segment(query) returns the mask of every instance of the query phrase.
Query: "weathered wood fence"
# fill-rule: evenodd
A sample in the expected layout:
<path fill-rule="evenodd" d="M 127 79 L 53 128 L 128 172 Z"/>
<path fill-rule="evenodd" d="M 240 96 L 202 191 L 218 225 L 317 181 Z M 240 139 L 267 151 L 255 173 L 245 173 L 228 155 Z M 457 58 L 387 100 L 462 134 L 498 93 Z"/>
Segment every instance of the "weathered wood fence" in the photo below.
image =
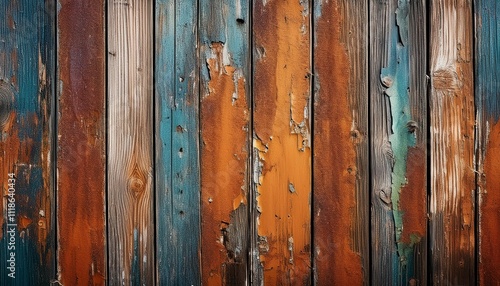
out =
<path fill-rule="evenodd" d="M 0 0 L 0 184 L 2 189 L 0 249 L 0 285 L 330 285 L 500 285 L 500 3 L 495 0 L 332 0 Z"/>

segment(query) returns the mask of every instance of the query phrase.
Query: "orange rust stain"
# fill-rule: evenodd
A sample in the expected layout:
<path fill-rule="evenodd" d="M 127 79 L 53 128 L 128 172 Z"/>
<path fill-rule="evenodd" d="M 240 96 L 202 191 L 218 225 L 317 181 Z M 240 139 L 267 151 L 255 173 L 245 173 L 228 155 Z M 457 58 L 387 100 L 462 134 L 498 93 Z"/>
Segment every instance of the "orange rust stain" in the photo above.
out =
<path fill-rule="evenodd" d="M 420 147 L 408 148 L 407 165 L 407 178 L 408 184 L 403 186 L 400 194 L 399 209 L 403 211 L 403 219 L 402 242 L 409 245 L 411 242 L 410 236 L 413 234 L 420 238 L 426 236 L 426 222 L 427 218 L 426 197 L 427 196 L 426 189 L 426 155 L 424 150 Z"/>
<path fill-rule="evenodd" d="M 350 97 L 355 96 L 350 88 L 351 64 L 345 45 L 342 41 L 341 30 L 345 20 L 339 8 L 339 1 L 333 1 L 322 6 L 322 16 L 319 20 L 317 28 L 316 67 L 320 87 L 318 99 L 315 106 L 315 204 L 315 236 L 317 275 L 318 285 L 328 285 L 334 281 L 338 285 L 363 285 L 363 269 L 360 255 L 353 250 L 355 243 L 351 234 L 355 228 L 354 214 L 356 207 L 356 179 L 357 175 L 356 156 L 356 145 L 359 141 L 359 131 L 352 129 L 353 123 L 351 101 Z"/>
<path fill-rule="evenodd" d="M 307 108 L 310 94 L 310 51 L 309 16 L 299 1 L 287 0 L 285 1 L 269 1 L 264 5 L 258 0 L 255 4 L 255 18 L 260 20 L 254 22 L 255 45 L 260 56 L 256 57 L 255 68 L 254 94 L 255 104 L 254 115 L 255 133 L 254 148 L 260 149 L 259 156 L 263 167 L 259 182 L 257 201 L 261 214 L 258 220 L 258 234 L 263 240 L 267 240 L 267 245 L 261 245 L 260 259 L 264 272 L 264 283 L 271 285 L 284 284 L 301 285 L 309 283 L 311 273 L 310 248 L 311 151 L 308 144 L 309 122 L 304 113 Z M 291 125 L 301 125 L 305 128 L 299 131 L 291 130 Z"/>
<path fill-rule="evenodd" d="M 492 127 L 489 135 L 486 152 L 484 168 L 484 172 L 486 181 L 484 194 L 482 194 L 482 200 L 480 214 L 481 221 L 480 242 L 480 279 L 481 285 L 496 285 L 500 284 L 500 248 L 498 244 L 498 239 L 500 236 L 500 158 L 500 122 L 496 122 Z"/>
<path fill-rule="evenodd" d="M 201 107 L 201 118 L 202 148 L 201 152 L 202 208 L 202 279 L 204 284 L 213 285 L 221 285 L 224 278 L 222 272 L 223 264 L 234 263 L 225 248 L 222 233 L 223 228 L 227 227 L 230 221 L 230 215 L 241 203 L 247 204 L 247 190 L 245 189 L 247 174 L 248 144 L 248 134 L 246 130 L 249 120 L 249 113 L 246 98 L 245 79 L 236 73 L 236 68 L 229 65 L 224 65 L 222 52 L 224 47 L 222 43 L 211 43 L 213 57 L 207 60 L 211 79 L 208 83 L 208 93 L 202 98 Z"/>

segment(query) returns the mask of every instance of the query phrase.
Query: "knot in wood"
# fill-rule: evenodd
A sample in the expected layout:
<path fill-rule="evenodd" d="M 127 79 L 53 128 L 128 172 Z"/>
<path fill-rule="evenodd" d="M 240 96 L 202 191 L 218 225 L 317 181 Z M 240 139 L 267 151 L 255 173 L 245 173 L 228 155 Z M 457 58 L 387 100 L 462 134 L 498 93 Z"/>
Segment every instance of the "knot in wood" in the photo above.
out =
<path fill-rule="evenodd" d="M 7 83 L 2 80 L 0 80 L 0 128 L 2 128 L 8 123 L 13 103 L 14 97 L 14 95 L 10 88 L 8 87 Z"/>

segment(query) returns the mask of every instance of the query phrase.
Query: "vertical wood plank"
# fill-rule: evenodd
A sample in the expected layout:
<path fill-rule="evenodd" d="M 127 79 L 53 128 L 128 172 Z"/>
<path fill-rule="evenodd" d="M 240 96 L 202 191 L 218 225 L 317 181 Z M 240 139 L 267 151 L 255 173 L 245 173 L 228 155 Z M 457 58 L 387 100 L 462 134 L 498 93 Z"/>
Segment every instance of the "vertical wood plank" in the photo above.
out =
<path fill-rule="evenodd" d="M 0 204 L 0 216 L 2 223 L 2 233 L 0 233 L 0 285 L 48 285 L 55 275 L 55 246 L 53 158 L 53 120 L 55 56 L 54 12 L 55 6 L 53 1 L 17 1 L 1 0 L 0 5 L 0 146 L 0 186 L 2 190 L 2 204 Z"/>
<path fill-rule="evenodd" d="M 58 281 L 64 285 L 104 285 L 106 276 L 105 245 L 105 140 L 106 136 L 105 123 L 106 76 L 105 63 L 105 20 L 104 2 L 97 2 L 59 0 L 60 9 L 58 15 L 58 77 L 59 81 L 58 156 L 57 160 L 58 172 L 57 214 L 58 228 Z"/>
<path fill-rule="evenodd" d="M 153 188 L 152 173 L 153 134 L 152 55 L 153 19 L 152 2 L 148 0 L 108 0 L 108 94 L 109 98 L 108 127 L 108 218 L 109 266 L 108 281 L 110 285 L 118 284 L 133 285 L 154 283 L 154 234 L 152 192 Z"/>
<path fill-rule="evenodd" d="M 337 285 L 369 285 L 369 177 L 368 136 L 368 69 L 367 63 L 368 41 L 368 2 L 364 0 L 354 1 L 336 0 L 315 2 L 314 13 L 315 20 L 314 71 L 315 90 L 314 127 L 314 230 L 315 281 L 319 285 L 327 285 L 333 283 Z"/>
<path fill-rule="evenodd" d="M 372 283 L 376 285 L 400 285 L 425 284 L 427 280 L 425 269 L 427 265 L 426 258 L 426 150 L 426 89 L 425 85 L 426 53 L 425 28 L 425 1 L 371 1 L 370 33 L 371 43 L 370 55 L 372 62 L 370 71 L 371 133 L 372 215 Z"/>
<path fill-rule="evenodd" d="M 254 269 L 254 283 L 258 284 L 263 277 L 264 283 L 269 285 L 288 284 L 309 285 L 311 281 L 311 164 L 309 103 L 311 90 L 310 27 L 310 7 L 308 1 L 287 0 L 283 1 L 273 0 L 269 1 L 255 1 L 253 9 L 254 61 L 254 79 L 253 83 L 254 99 L 254 139 L 253 147 L 256 151 L 255 174 L 258 214 L 256 219 L 259 256 L 259 269 Z"/>
<path fill-rule="evenodd" d="M 480 285 L 500 285 L 500 251 L 497 240 L 500 234 L 500 219 L 499 215 L 500 209 L 500 161 L 498 157 L 500 153 L 500 126 L 499 122 L 500 116 L 500 87 L 498 83 L 500 78 L 500 71 L 498 67 L 500 63 L 500 46 L 498 42 L 500 35 L 500 4 L 493 0 L 475 0 L 475 7 L 476 46 L 475 55 L 475 95 L 477 111 L 477 126 L 476 150 L 478 174 L 479 206 L 479 230 L 478 234 L 479 248 L 479 273 Z"/>
<path fill-rule="evenodd" d="M 158 279 L 159 283 L 167 285 L 198 285 L 200 281 L 200 174 L 199 151 L 199 77 L 197 41 L 198 1 L 156 0 L 156 7 L 156 95 L 159 108 L 156 115 L 159 135 L 156 152 L 157 206 L 157 221 Z"/>
<path fill-rule="evenodd" d="M 202 283 L 209 285 L 248 285 L 247 274 L 249 245 L 248 240 L 248 186 L 250 182 L 249 149 L 249 118 L 250 94 L 247 89 L 250 76 L 249 55 L 249 1 L 201 0 L 200 5 L 200 43 L 201 53 L 200 57 L 201 77 L 201 148 L 202 226 L 201 241 Z"/>
<path fill-rule="evenodd" d="M 475 181 L 474 166 L 474 105 L 472 51 L 472 1 L 462 0 L 431 1 L 430 59 L 431 85 L 432 85 L 430 110 L 431 184 L 430 219 L 432 266 L 432 285 L 475 285 L 474 204 Z"/>

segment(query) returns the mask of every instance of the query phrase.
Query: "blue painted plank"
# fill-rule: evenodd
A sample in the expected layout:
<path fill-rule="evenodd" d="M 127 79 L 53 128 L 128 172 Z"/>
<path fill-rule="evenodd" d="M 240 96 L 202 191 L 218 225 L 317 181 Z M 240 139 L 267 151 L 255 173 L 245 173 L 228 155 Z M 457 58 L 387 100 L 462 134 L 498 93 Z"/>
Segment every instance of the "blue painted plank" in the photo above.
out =
<path fill-rule="evenodd" d="M 38 1 L 24 0 L 16 1 L 0 0 L 0 127 L 1 131 L 0 142 L 0 187 L 4 193 L 1 209 L 2 232 L 0 236 L 0 285 L 47 285 L 55 276 L 55 234 L 53 180 L 53 153 L 51 136 L 53 134 L 54 75 L 55 51 L 54 18 L 55 8 L 52 1 Z"/>
<path fill-rule="evenodd" d="M 158 1 L 156 3 L 156 42 L 160 44 L 156 51 L 157 66 L 156 75 L 157 99 L 160 108 L 157 112 L 158 120 L 159 138 L 157 142 L 157 205 L 158 279 L 161 284 L 171 285 L 200 284 L 199 240 L 200 236 L 200 195 L 199 150 L 199 123 L 198 119 L 199 89 L 197 37 L 197 1 Z"/>

